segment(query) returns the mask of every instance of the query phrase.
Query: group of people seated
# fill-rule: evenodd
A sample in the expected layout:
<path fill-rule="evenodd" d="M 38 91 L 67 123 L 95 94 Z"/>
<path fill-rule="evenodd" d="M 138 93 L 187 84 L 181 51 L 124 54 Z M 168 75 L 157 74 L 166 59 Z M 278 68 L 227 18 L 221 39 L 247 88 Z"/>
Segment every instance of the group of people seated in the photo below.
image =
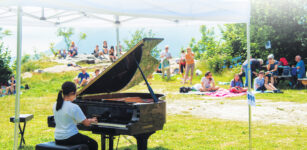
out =
<path fill-rule="evenodd" d="M 278 66 L 286 64 L 288 65 L 284 58 L 281 59 L 281 62 L 276 61 L 273 54 L 269 54 L 267 63 L 265 66 L 266 72 L 262 71 L 256 71 L 258 70 L 262 70 L 263 60 L 261 59 L 257 59 L 251 58 L 250 61 L 251 68 L 251 72 L 250 79 L 251 77 L 251 82 L 255 91 L 263 92 L 269 90 L 275 93 L 283 93 L 282 91 L 276 88 L 276 77 L 278 74 Z M 234 74 L 234 79 L 230 83 L 230 92 L 237 93 L 246 92 L 248 85 L 248 79 L 249 77 L 247 73 L 248 65 L 247 61 L 245 61 L 242 66 L 240 74 Z M 303 61 L 299 55 L 294 58 L 297 64 L 291 68 L 291 75 L 296 78 L 296 81 L 292 80 L 292 84 L 298 84 L 297 79 L 304 78 L 306 77 L 305 65 Z M 201 85 L 200 92 L 211 92 L 216 91 L 220 88 L 215 84 L 215 82 L 210 71 L 209 70 L 201 80 Z M 245 76 L 245 84 L 243 84 L 242 77 Z"/>
<path fill-rule="evenodd" d="M 102 49 L 100 51 L 99 45 L 96 45 L 96 46 L 92 54 L 94 55 L 94 57 L 102 59 L 104 59 L 107 57 L 104 55 L 108 55 L 110 60 L 110 61 L 114 62 L 117 58 L 116 55 L 116 51 L 114 49 L 114 46 L 111 46 L 109 50 L 108 46 L 107 41 L 103 41 Z M 70 49 L 69 47 L 68 53 L 64 48 L 63 50 L 59 50 L 58 53 L 59 58 L 67 59 L 66 58 L 67 56 L 72 57 L 72 58 L 78 55 L 78 49 L 73 41 L 72 43 L 71 41 Z M 122 53 L 122 47 L 119 42 L 119 47 L 118 51 L 121 56 Z M 117 48 L 117 46 L 115 46 L 116 50 Z"/>
<path fill-rule="evenodd" d="M 64 58 L 65 60 L 67 56 L 72 57 L 72 58 L 78 55 L 78 49 L 75 44 L 74 42 L 71 42 L 70 46 L 68 51 L 66 53 L 66 49 L 60 50 L 58 52 L 58 57 L 60 58 Z"/>
<path fill-rule="evenodd" d="M 15 76 L 11 76 L 7 83 L 7 86 L 3 86 L 4 88 L 3 90 L 1 86 L 0 93 L 0 97 L 3 95 L 8 95 L 15 94 L 16 92 L 16 81 L 14 77 Z"/>
<path fill-rule="evenodd" d="M 289 79 L 290 79 L 290 84 L 291 84 L 293 88 L 300 85 L 300 84 L 297 79 L 304 78 L 306 77 L 306 73 L 304 61 L 302 60 L 300 54 L 295 57 L 296 64 L 294 66 L 294 64 L 290 67 L 285 57 L 280 58 L 280 61 L 275 60 L 273 54 L 270 54 L 267 61 L 265 66 L 261 66 L 263 65 L 263 60 L 261 59 L 253 59 L 253 57 L 250 61 L 251 65 L 251 78 L 253 79 L 258 76 L 259 71 L 262 70 L 266 70 L 266 72 L 264 72 L 266 83 L 270 83 L 273 87 L 271 88 L 275 89 L 276 84 L 278 80 L 277 79 L 278 75 L 280 77 L 285 77 Z M 242 76 L 244 73 L 246 78 L 245 85 L 246 86 L 247 86 L 248 76 L 246 72 L 247 72 L 247 62 L 246 60 L 243 64 L 240 75 Z M 256 71 L 259 70 L 258 72 Z"/>

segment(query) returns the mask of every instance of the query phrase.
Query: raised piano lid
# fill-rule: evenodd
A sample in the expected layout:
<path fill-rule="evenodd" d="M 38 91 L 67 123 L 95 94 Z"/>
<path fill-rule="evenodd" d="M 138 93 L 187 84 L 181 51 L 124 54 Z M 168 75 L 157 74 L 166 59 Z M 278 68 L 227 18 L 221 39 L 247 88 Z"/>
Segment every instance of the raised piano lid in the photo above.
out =
<path fill-rule="evenodd" d="M 145 38 L 142 40 L 131 49 L 128 51 L 115 62 L 112 64 L 101 73 L 95 79 L 90 82 L 83 88 L 76 93 L 79 97 L 83 95 L 88 95 L 104 93 L 110 93 L 128 89 L 134 86 L 139 84 L 140 82 L 144 81 L 140 72 L 137 67 L 136 60 L 140 66 L 146 77 L 153 73 L 159 64 L 158 60 L 151 56 L 151 50 L 159 44 L 163 39 L 161 38 Z"/>

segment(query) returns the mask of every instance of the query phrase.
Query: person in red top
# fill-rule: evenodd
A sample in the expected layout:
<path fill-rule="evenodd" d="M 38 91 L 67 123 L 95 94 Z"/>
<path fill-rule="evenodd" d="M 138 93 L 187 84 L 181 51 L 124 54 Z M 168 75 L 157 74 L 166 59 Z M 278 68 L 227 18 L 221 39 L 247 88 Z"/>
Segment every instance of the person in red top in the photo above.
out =
<path fill-rule="evenodd" d="M 185 77 L 183 83 L 184 84 L 185 84 L 188 77 L 189 72 L 191 69 L 190 84 L 192 85 L 193 74 L 195 66 L 194 59 L 194 55 L 191 51 L 191 49 L 189 46 L 187 49 L 187 54 L 185 55 L 186 67 Z"/>
<path fill-rule="evenodd" d="M 185 55 L 186 55 L 184 50 L 181 51 L 181 56 L 179 64 L 180 73 L 182 74 L 182 80 L 184 77 L 184 71 L 186 67 Z"/>

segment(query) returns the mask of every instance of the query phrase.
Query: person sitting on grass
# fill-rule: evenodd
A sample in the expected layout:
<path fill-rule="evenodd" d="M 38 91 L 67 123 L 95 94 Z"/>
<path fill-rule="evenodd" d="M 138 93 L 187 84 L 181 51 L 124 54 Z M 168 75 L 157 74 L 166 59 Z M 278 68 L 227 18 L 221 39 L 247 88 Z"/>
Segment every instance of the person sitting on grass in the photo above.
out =
<path fill-rule="evenodd" d="M 91 79 L 90 77 L 90 81 L 94 80 L 100 73 L 100 70 L 98 69 L 96 69 L 92 77 Z"/>
<path fill-rule="evenodd" d="M 102 51 L 104 54 L 108 54 L 109 50 L 108 51 L 108 46 L 107 41 L 103 41 L 103 45 L 102 49 L 103 47 Z"/>
<path fill-rule="evenodd" d="M 84 68 L 81 70 L 82 72 L 78 74 L 78 75 L 74 80 L 77 86 L 78 85 L 81 87 L 87 85 L 88 82 L 90 77 L 88 73 L 87 73 L 85 68 Z"/>
<path fill-rule="evenodd" d="M 58 94 L 57 100 L 53 107 L 54 119 L 56 124 L 54 133 L 55 143 L 58 145 L 75 145 L 84 144 L 88 146 L 89 150 L 98 150 L 98 146 L 97 142 L 93 139 L 87 136 L 82 134 L 78 132 L 77 124 L 80 123 L 84 125 L 85 126 L 90 126 L 92 122 L 93 123 L 97 123 L 97 118 L 89 118 L 88 120 L 78 105 L 77 105 L 71 102 L 76 99 L 76 85 L 72 82 L 66 82 L 62 84 L 62 87 Z"/>
<path fill-rule="evenodd" d="M 264 82 L 265 84 L 264 76 L 264 72 L 262 71 L 260 71 L 257 78 L 255 78 L 254 83 L 254 89 L 255 91 L 259 91 L 264 92 L 266 89 L 265 85 Z"/>
<path fill-rule="evenodd" d="M 231 82 L 230 88 L 230 92 L 235 93 L 239 93 L 246 92 L 247 90 L 247 88 L 243 88 L 243 83 L 241 82 L 239 74 L 235 74 L 234 78 Z"/>
<path fill-rule="evenodd" d="M 74 42 L 71 42 L 71 47 L 70 45 L 69 52 L 68 53 L 70 57 L 74 57 L 78 55 L 78 51 L 77 47 L 76 47 Z"/>
<path fill-rule="evenodd" d="M 3 94 L 3 89 L 2 88 L 0 88 L 0 97 L 2 97 Z M 0 86 L 1 87 L 1 86 Z"/>
<path fill-rule="evenodd" d="M 202 87 L 200 89 L 201 92 L 213 92 L 218 90 L 220 88 L 217 86 L 215 86 L 215 82 L 213 78 L 212 79 L 212 74 L 209 70 L 207 73 L 206 71 L 205 78 L 204 76 L 201 80 L 202 84 L 201 82 Z"/>
<path fill-rule="evenodd" d="M 264 80 L 268 80 L 268 78 L 264 79 L 264 74 L 266 74 L 262 71 L 260 71 L 257 78 L 255 78 L 254 85 L 254 89 L 255 91 L 259 91 L 264 92 L 266 90 L 270 90 L 274 92 L 275 93 L 283 93 L 283 92 L 277 89 L 272 83 L 267 83 L 269 82 Z"/>
<path fill-rule="evenodd" d="M 62 58 L 66 59 L 67 55 L 66 51 L 67 50 L 63 49 L 63 53 L 60 49 L 58 53 L 59 54 L 58 58 Z"/>
<path fill-rule="evenodd" d="M 6 95 L 11 94 L 15 94 L 16 81 L 14 77 L 15 76 L 11 76 L 11 78 L 8 82 L 8 87 L 6 89 Z"/>
<path fill-rule="evenodd" d="M 98 58 L 102 59 L 101 55 L 102 56 L 104 57 L 104 55 L 102 51 L 99 51 L 99 45 L 96 45 L 95 49 L 94 50 L 93 54 L 96 58 L 100 57 Z"/>
<path fill-rule="evenodd" d="M 114 48 L 112 45 L 109 51 L 109 57 L 112 63 L 113 62 L 116 60 L 116 57 L 114 53 Z"/>

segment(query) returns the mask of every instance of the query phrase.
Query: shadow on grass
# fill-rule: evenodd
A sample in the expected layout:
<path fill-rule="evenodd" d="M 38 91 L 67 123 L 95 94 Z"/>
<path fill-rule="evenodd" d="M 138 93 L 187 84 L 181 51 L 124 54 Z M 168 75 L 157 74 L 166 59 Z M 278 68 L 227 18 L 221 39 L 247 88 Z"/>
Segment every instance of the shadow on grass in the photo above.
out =
<path fill-rule="evenodd" d="M 23 146 L 21 147 L 23 148 L 20 148 L 18 147 L 19 150 L 34 150 L 35 148 L 35 146 L 25 145 Z"/>
<path fill-rule="evenodd" d="M 119 147 L 118 150 L 137 150 L 137 145 L 130 145 L 132 146 L 123 147 Z M 163 146 L 157 146 L 159 147 L 152 148 L 148 148 L 148 150 L 170 150 L 170 149 L 162 147 Z"/>

